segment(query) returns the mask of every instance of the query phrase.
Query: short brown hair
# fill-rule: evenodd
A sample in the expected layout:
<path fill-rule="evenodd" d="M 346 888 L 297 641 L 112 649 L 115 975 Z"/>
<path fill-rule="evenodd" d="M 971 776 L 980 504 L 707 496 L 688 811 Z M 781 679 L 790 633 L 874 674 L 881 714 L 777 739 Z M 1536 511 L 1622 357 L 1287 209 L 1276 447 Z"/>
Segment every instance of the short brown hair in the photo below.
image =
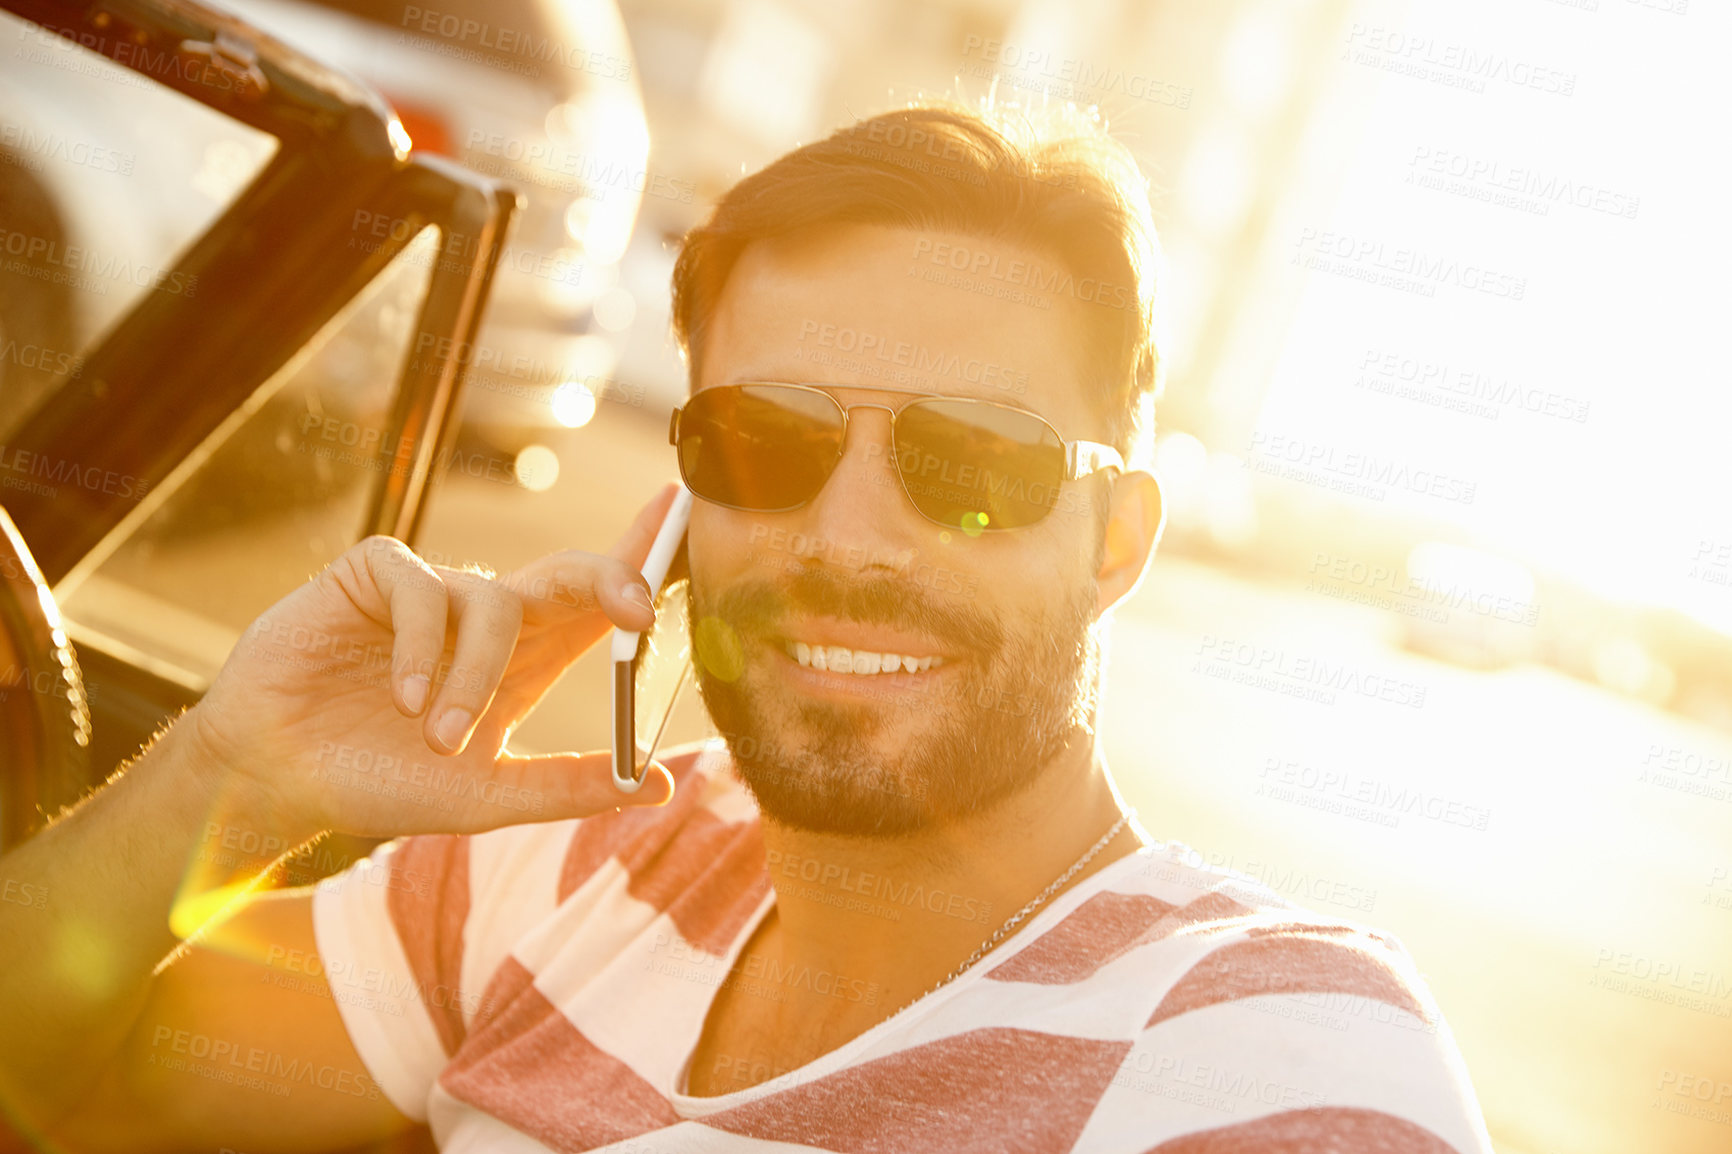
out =
<path fill-rule="evenodd" d="M 705 221 L 685 236 L 673 275 L 673 328 L 695 383 L 700 373 L 704 333 L 733 267 L 748 244 L 813 228 L 873 224 L 993 237 L 1054 254 L 1068 271 L 1058 290 L 1097 303 L 1104 340 L 1091 342 L 1089 374 L 1100 382 L 1096 405 L 1108 424 L 1108 438 L 1134 467 L 1145 459 L 1162 375 L 1156 340 L 1155 285 L 1159 248 L 1149 209 L 1147 185 L 1128 149 L 1107 135 L 1096 116 L 1068 109 L 1047 114 L 1038 126 L 1026 112 L 927 102 L 880 114 L 789 153 L 729 189 Z M 1106 292 L 1077 292 L 1076 285 L 1115 286 L 1109 302 Z"/>

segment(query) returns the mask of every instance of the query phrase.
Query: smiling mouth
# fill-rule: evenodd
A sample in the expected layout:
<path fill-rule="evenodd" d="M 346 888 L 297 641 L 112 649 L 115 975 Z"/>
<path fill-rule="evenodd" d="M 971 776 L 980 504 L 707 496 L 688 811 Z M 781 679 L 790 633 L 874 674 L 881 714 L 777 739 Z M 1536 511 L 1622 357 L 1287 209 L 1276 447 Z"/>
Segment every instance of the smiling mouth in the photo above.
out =
<path fill-rule="evenodd" d="M 914 655 L 851 649 L 847 647 L 816 645 L 791 640 L 784 642 L 785 653 L 803 667 L 835 673 L 847 673 L 860 676 L 897 673 L 916 673 L 943 666 L 944 658 L 936 655 L 918 656 Z"/>

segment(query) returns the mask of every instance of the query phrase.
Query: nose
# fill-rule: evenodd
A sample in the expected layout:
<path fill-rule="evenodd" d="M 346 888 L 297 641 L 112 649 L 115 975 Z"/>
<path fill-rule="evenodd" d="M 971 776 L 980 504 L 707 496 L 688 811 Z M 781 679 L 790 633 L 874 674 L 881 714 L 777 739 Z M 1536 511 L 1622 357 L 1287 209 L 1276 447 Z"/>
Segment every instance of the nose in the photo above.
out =
<path fill-rule="evenodd" d="M 849 406 L 849 420 L 842 456 L 820 493 L 801 511 L 809 533 L 824 540 L 844 542 L 861 551 L 866 559 L 860 571 L 881 570 L 894 573 L 904 567 L 917 551 L 922 520 L 902 492 L 891 441 L 891 410 L 886 406 L 863 404 Z"/>

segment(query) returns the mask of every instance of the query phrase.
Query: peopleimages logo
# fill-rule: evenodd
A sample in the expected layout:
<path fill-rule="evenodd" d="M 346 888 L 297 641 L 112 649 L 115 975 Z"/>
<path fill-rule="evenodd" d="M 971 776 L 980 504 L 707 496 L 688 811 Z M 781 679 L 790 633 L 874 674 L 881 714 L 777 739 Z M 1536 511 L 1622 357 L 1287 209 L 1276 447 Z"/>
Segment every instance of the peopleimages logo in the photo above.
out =
<path fill-rule="evenodd" d="M 970 922 L 986 922 L 991 909 L 991 902 L 896 876 L 860 871 L 849 865 L 770 850 L 766 860 L 768 869 L 785 877 L 836 889 L 909 909 L 918 908 Z"/>
<path fill-rule="evenodd" d="M 1291 263 L 1313 271 L 1324 272 L 1425 296 L 1435 296 L 1438 286 L 1460 289 L 1518 302 L 1525 296 L 1527 278 L 1475 263 L 1432 254 L 1413 247 L 1388 245 L 1381 239 L 1307 227 L 1296 237 Z"/>
<path fill-rule="evenodd" d="M 1029 374 L 1025 371 L 972 356 L 966 358 L 953 351 L 937 350 L 880 333 L 806 319 L 802 321 L 798 339 L 803 345 L 810 337 L 817 348 L 886 363 L 907 370 L 914 375 L 936 375 L 999 388 L 1019 394 L 1026 393 Z M 818 352 L 795 349 L 794 360 L 810 359 L 824 364 Z"/>
<path fill-rule="evenodd" d="M 1249 445 L 1249 466 L 1257 471 L 1381 501 L 1390 490 L 1402 490 L 1455 503 L 1472 504 L 1477 494 L 1477 482 L 1429 469 L 1414 467 L 1399 459 L 1361 451 L 1339 450 L 1335 446 L 1285 434 L 1255 430 Z"/>
<path fill-rule="evenodd" d="M 1119 309 L 1137 308 L 1139 302 L 1134 288 L 1089 277 L 1078 278 L 1061 267 L 1050 268 L 1020 259 L 1005 260 L 999 253 L 920 237 L 914 244 L 914 261 L 938 266 L 973 277 L 1055 296 L 1069 296 L 1081 302 Z"/>
<path fill-rule="evenodd" d="M 51 497 L 58 493 L 48 485 L 70 485 L 94 493 L 98 492 L 131 500 L 141 500 L 151 485 L 148 480 L 95 465 L 84 466 L 75 462 L 21 449 L 13 449 L 0 442 L 0 485 L 32 491 Z"/>
<path fill-rule="evenodd" d="M 588 51 L 578 44 L 550 39 L 537 33 L 496 25 L 447 12 L 410 5 L 404 7 L 400 22 L 401 27 L 424 36 L 437 37 L 457 45 L 470 45 L 509 57 L 518 57 L 511 70 L 527 75 L 540 75 L 534 64 L 553 64 L 609 79 L 628 80 L 632 74 L 629 60 L 598 51 Z M 486 57 L 476 54 L 475 63 L 492 63 Z M 447 53 L 469 60 L 467 53 Z"/>
<path fill-rule="evenodd" d="M 123 86 L 146 86 L 149 82 L 132 73 L 141 73 L 169 83 L 194 84 L 238 95 L 252 94 L 253 74 L 230 65 L 220 54 L 202 52 L 197 41 L 179 41 L 178 37 L 167 38 L 178 43 L 173 47 L 156 47 L 130 39 L 113 39 L 78 27 L 43 24 L 39 26 L 25 24 L 19 27 L 18 39 L 32 41 L 40 50 L 27 53 L 21 47 L 14 54 L 36 63 L 67 69 Z M 117 72 L 75 50 L 76 45 L 108 58 L 132 72 Z"/>
<path fill-rule="evenodd" d="M 1588 975 L 1587 984 L 1591 987 L 1673 1005 L 1718 1017 L 1732 1017 L 1732 974 L 1688 965 L 1675 958 L 1656 958 L 1630 951 L 1616 951 L 1608 946 L 1597 949 L 1592 973 Z"/>
<path fill-rule="evenodd" d="M 1502 206 L 1548 216 L 1552 204 L 1562 204 L 1615 217 L 1636 219 L 1641 198 L 1525 165 L 1512 165 L 1496 159 L 1422 145 L 1416 146 L 1405 181 L 1422 187 L 1474 197 Z"/>
<path fill-rule="evenodd" d="M 1479 418 L 1496 420 L 1505 412 L 1519 412 L 1584 424 L 1589 417 L 1591 401 L 1515 382 L 1507 376 L 1472 367 L 1457 367 L 1437 358 L 1410 355 L 1372 347 L 1363 353 L 1354 386 L 1368 391 L 1417 402 Z"/>
<path fill-rule="evenodd" d="M 1354 63 L 1482 94 L 1491 81 L 1559 96 L 1572 96 L 1577 78 L 1575 73 L 1544 66 L 1492 49 L 1435 39 L 1431 35 L 1354 22 L 1347 38 L 1348 51 L 1344 57 Z"/>
<path fill-rule="evenodd" d="M 1068 99 L 1083 103 L 1097 103 L 1101 95 L 1120 95 L 1178 109 L 1189 109 L 1193 88 L 1166 80 L 1076 57 L 1059 56 L 1047 49 L 1038 49 L 971 34 L 965 39 L 963 57 L 977 59 L 970 72 L 978 78 L 999 78 L 1007 87 L 1039 90 L 1054 99 Z"/>
<path fill-rule="evenodd" d="M 39 132 L 29 127 L 8 123 L 0 123 L 0 143 L 14 155 L 23 158 L 42 158 L 80 167 L 122 175 L 131 175 L 135 164 L 134 154 L 48 132 Z"/>
<path fill-rule="evenodd" d="M 76 355 L 37 344 L 10 339 L 0 340 L 0 363 L 9 363 L 25 369 L 76 379 L 80 376 L 83 366 L 83 359 Z"/>
<path fill-rule="evenodd" d="M 1411 708 L 1423 708 L 1427 693 L 1426 686 L 1362 669 L 1346 662 L 1332 662 L 1328 657 L 1308 654 L 1290 654 L 1284 650 L 1204 633 L 1197 646 L 1192 671 L 1253 687 L 1269 689 L 1326 704 L 1333 704 L 1335 691 Z"/>
<path fill-rule="evenodd" d="M 1276 800 L 1397 829 L 1404 814 L 1478 831 L 1487 829 L 1490 809 L 1427 791 L 1422 787 L 1367 778 L 1350 771 L 1318 767 L 1290 759 L 1266 757 L 1254 793 Z"/>
<path fill-rule="evenodd" d="M 621 163 L 620 158 L 565 149 L 551 142 L 527 141 L 475 128 L 465 140 L 466 163 L 487 175 L 518 176 L 526 173 L 534 183 L 590 199 L 604 199 L 611 192 L 625 191 L 690 204 L 697 191 L 693 182 Z"/>
<path fill-rule="evenodd" d="M 1478 588 L 1466 583 L 1411 576 L 1400 565 L 1375 563 L 1318 550 L 1308 570 L 1305 591 L 1352 601 L 1445 623 L 1451 611 L 1458 609 L 1490 618 L 1528 626 L 1537 624 L 1538 606 L 1525 598 Z"/>
<path fill-rule="evenodd" d="M 58 283 L 68 283 L 82 290 L 105 294 L 107 289 L 100 281 L 117 281 L 144 288 L 190 297 L 195 296 L 198 276 L 165 270 L 119 256 L 0 226 L 0 257 L 6 258 L 5 271 Z"/>

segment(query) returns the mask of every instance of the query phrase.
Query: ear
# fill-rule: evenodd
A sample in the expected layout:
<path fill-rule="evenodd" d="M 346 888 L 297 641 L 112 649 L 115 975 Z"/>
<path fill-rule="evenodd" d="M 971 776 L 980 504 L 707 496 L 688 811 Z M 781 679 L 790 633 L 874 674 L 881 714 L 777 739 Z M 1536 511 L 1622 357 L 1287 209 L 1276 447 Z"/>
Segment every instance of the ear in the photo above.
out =
<path fill-rule="evenodd" d="M 1146 471 L 1130 471 L 1116 477 L 1110 490 L 1110 504 L 1101 563 L 1096 575 L 1098 595 L 1097 616 L 1104 613 L 1136 588 L 1157 545 L 1164 526 L 1164 503 L 1157 478 Z"/>

